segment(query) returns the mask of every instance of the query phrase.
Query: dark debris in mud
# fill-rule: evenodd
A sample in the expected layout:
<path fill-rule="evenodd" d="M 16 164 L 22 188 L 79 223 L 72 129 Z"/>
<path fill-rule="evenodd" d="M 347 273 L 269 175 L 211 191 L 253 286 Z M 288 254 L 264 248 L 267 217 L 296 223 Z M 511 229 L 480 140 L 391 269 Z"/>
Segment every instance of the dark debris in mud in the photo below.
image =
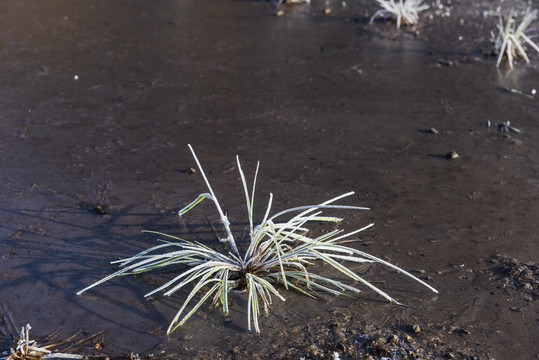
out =
<path fill-rule="evenodd" d="M 539 295 L 539 268 L 536 262 L 519 262 L 518 260 L 501 255 L 497 255 L 492 257 L 489 261 L 494 267 L 492 271 L 495 275 L 501 276 L 505 288 L 516 290 L 523 293 L 528 300 L 536 300 Z"/>
<path fill-rule="evenodd" d="M 101 215 L 101 216 L 110 214 L 109 213 L 109 206 L 105 204 L 94 204 L 86 202 L 82 203 L 78 205 L 84 210 L 92 214 L 97 215 Z"/>
<path fill-rule="evenodd" d="M 264 359 L 273 358 L 278 359 L 392 359 L 396 360 L 407 359 L 491 359 L 487 351 L 467 337 L 471 333 L 465 329 L 454 327 L 449 328 L 437 326 L 430 324 L 397 324 L 379 327 L 370 325 L 346 315 L 339 310 L 334 313 L 339 316 L 339 320 L 328 323 L 310 324 L 290 329 L 284 330 L 279 339 L 286 339 L 286 343 L 274 342 L 272 347 L 258 347 L 248 341 L 227 351 L 206 353 L 202 352 L 197 353 L 197 359 L 209 358 L 228 359 L 246 358 L 253 359 Z"/>

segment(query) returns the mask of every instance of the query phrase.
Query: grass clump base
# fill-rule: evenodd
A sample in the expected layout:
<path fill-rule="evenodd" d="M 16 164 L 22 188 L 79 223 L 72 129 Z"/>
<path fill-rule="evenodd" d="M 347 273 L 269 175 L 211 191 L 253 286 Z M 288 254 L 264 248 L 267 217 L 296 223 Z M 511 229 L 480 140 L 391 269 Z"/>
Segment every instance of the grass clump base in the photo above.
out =
<path fill-rule="evenodd" d="M 229 313 L 229 297 L 233 291 L 244 291 L 248 293 L 248 328 L 260 333 L 259 320 L 261 312 L 268 313 L 274 297 L 286 301 L 281 292 L 282 288 L 295 290 L 312 298 L 319 292 L 335 295 L 350 296 L 361 292 L 357 284 L 362 284 L 393 303 L 398 304 L 396 300 L 349 269 L 344 263 L 380 263 L 410 277 L 433 291 L 437 290 L 406 271 L 383 260 L 343 244 L 344 240 L 350 241 L 353 236 L 372 226 L 371 224 L 350 232 L 345 232 L 337 229 L 315 237 L 309 236 L 309 224 L 314 222 L 321 223 L 340 223 L 342 218 L 322 215 L 323 210 L 368 210 L 368 208 L 334 204 L 338 201 L 353 194 L 353 191 L 333 198 L 319 204 L 295 207 L 270 215 L 273 197 L 270 193 L 263 221 L 255 225 L 253 217 L 253 209 L 259 164 L 256 169 L 252 189 L 248 189 L 247 182 L 238 157 L 237 164 L 243 186 L 249 222 L 249 241 L 247 249 L 243 252 L 239 251 L 227 217 L 223 211 L 194 151 L 189 144 L 191 151 L 209 192 L 200 194 L 194 201 L 178 212 L 183 215 L 205 199 L 213 200 L 226 234 L 221 240 L 226 245 L 228 251 L 219 251 L 200 243 L 157 232 L 147 231 L 162 237 L 161 244 L 143 251 L 130 258 L 114 261 L 121 269 L 78 292 L 80 294 L 95 286 L 116 277 L 173 267 L 181 269 L 177 276 L 145 295 L 149 296 L 161 292 L 168 297 L 190 284 L 192 288 L 167 330 L 169 334 L 182 325 L 210 298 L 214 304 L 220 306 L 225 316 Z M 352 285 L 313 273 L 309 268 L 315 261 L 330 265 L 354 281 Z M 188 311 L 187 306 L 194 303 Z"/>

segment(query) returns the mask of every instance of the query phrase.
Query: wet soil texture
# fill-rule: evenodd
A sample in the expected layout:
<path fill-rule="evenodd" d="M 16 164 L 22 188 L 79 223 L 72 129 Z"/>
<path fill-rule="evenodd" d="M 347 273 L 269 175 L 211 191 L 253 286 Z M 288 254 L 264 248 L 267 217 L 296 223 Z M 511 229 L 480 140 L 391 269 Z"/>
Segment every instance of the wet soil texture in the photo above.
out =
<path fill-rule="evenodd" d="M 539 87 L 538 53 L 529 52 L 531 64 L 518 59 L 512 72 L 505 65 L 497 69 L 489 38 L 498 20 L 489 11 L 501 5 L 503 11 L 526 8 L 526 2 L 441 1 L 420 14 L 420 25 L 396 28 L 394 21 L 368 21 L 377 8 L 375 1 L 316 1 L 299 6 L 246 0 L 88 1 L 47 1 L 7 0 L 0 2 L 0 182 L 0 298 L 19 327 L 31 323 L 36 339 L 55 332 L 93 334 L 104 331 L 103 352 L 117 357 L 134 353 L 157 358 L 423 358 L 534 359 L 539 353 L 537 291 L 539 162 L 539 104 L 530 91 Z M 109 262 L 157 244 L 155 237 L 140 232 L 146 228 L 212 243 L 215 237 L 209 224 L 219 220 L 211 204 L 204 204 L 180 220 L 175 213 L 206 189 L 186 144 L 193 144 L 219 197 L 240 235 L 247 219 L 234 155 L 239 154 L 249 178 L 260 159 L 257 217 L 262 217 L 268 192 L 274 193 L 274 210 L 315 203 L 352 190 L 357 192 L 347 203 L 372 208 L 367 212 L 343 212 L 343 228 L 353 230 L 374 221 L 375 226 L 362 234 L 354 246 L 413 272 L 440 291 L 436 295 L 392 272 L 375 266 L 353 268 L 408 307 L 395 306 L 366 291 L 363 298 L 314 300 L 282 289 L 288 301 L 275 303 L 270 316 L 261 320 L 262 335 L 246 331 L 245 293 L 232 298 L 232 314 L 227 321 L 209 305 L 168 338 L 164 332 L 186 294 L 145 300 L 143 295 L 174 274 L 154 274 L 116 279 L 77 297 L 74 293 L 116 269 Z M 320 265 L 320 273 L 333 271 Z M 518 89 L 528 96 L 505 90 Z"/>

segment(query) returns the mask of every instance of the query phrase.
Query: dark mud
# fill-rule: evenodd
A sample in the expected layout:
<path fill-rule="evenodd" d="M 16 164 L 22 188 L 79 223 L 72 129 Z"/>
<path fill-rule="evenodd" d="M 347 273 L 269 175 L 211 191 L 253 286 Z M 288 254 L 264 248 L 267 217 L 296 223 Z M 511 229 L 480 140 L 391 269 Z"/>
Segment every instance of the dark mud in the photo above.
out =
<path fill-rule="evenodd" d="M 56 332 L 89 335 L 105 330 L 103 353 L 118 356 L 136 353 L 155 358 L 335 358 L 423 358 L 534 359 L 538 354 L 537 262 L 539 225 L 538 100 L 505 91 L 505 87 L 529 92 L 539 86 L 538 55 L 531 53 L 532 64 L 518 63 L 514 71 L 497 70 L 488 37 L 496 21 L 485 12 L 498 4 L 462 0 L 422 14 L 421 25 L 396 31 L 394 22 L 368 22 L 376 7 L 372 2 L 312 1 L 311 5 L 287 6 L 261 1 L 214 0 L 184 1 L 33 1 L 11 0 L 0 3 L 0 107 L 0 178 L 3 185 L 0 194 L 0 296 L 19 327 L 30 322 L 37 340 Z M 233 156 L 239 153 L 247 171 L 261 161 L 258 190 L 261 205 L 270 191 L 274 192 L 274 210 L 320 201 L 354 189 L 357 193 L 349 203 L 371 207 L 371 212 L 345 213 L 344 227 L 351 230 L 375 221 L 375 227 L 362 234 L 358 247 L 424 277 L 441 292 L 437 296 L 387 270 L 375 267 L 356 269 L 409 307 L 393 306 L 366 292 L 364 298 L 317 301 L 286 292 L 287 303 L 275 303 L 271 316 L 262 320 L 262 335 L 246 332 L 245 297 L 235 297 L 230 320 L 225 322 L 216 309 L 204 308 L 186 326 L 167 338 L 164 333 L 182 298 L 144 300 L 143 295 L 166 278 L 167 274 L 114 280 L 78 297 L 75 292 L 115 269 L 108 262 L 156 244 L 154 238 L 140 233 L 144 228 L 212 242 L 213 233 L 207 222 L 218 220 L 210 204 L 201 206 L 181 223 L 173 213 L 205 190 L 202 179 L 188 170 L 195 166 L 186 145 L 194 146 L 222 203 L 241 233 L 246 217 Z M 506 121 L 523 132 L 500 131 Z"/>

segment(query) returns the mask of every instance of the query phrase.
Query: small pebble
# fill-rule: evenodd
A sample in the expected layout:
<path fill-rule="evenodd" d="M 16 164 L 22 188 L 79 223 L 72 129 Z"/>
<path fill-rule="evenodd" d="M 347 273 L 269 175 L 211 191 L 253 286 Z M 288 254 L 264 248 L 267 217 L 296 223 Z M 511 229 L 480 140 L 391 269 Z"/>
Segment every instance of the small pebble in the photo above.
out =
<path fill-rule="evenodd" d="M 330 8 L 326 8 L 324 11 L 325 12 L 323 13 L 327 15 L 331 13 L 331 9 Z"/>
<path fill-rule="evenodd" d="M 312 344 L 309 348 L 310 352 L 311 350 L 312 355 L 316 356 L 320 354 L 320 350 L 319 348 L 316 344 Z"/>
<path fill-rule="evenodd" d="M 447 153 L 446 156 L 447 159 L 450 160 L 458 159 L 460 157 L 457 153 L 453 151 L 454 152 Z"/>
<path fill-rule="evenodd" d="M 283 15 L 284 15 L 284 11 L 283 10 L 279 10 L 274 14 L 279 17 Z"/>
<path fill-rule="evenodd" d="M 433 134 L 437 134 L 439 133 L 437 129 L 433 128 L 431 128 L 430 127 L 429 132 Z"/>
<path fill-rule="evenodd" d="M 417 325 L 413 325 L 411 329 L 412 331 L 412 333 L 417 334 L 418 334 L 422 331 L 421 330 L 420 326 L 416 324 Z"/>
<path fill-rule="evenodd" d="M 392 335 L 391 334 L 387 340 L 387 343 L 391 343 L 396 344 L 399 342 L 399 337 L 397 335 L 393 334 Z"/>

